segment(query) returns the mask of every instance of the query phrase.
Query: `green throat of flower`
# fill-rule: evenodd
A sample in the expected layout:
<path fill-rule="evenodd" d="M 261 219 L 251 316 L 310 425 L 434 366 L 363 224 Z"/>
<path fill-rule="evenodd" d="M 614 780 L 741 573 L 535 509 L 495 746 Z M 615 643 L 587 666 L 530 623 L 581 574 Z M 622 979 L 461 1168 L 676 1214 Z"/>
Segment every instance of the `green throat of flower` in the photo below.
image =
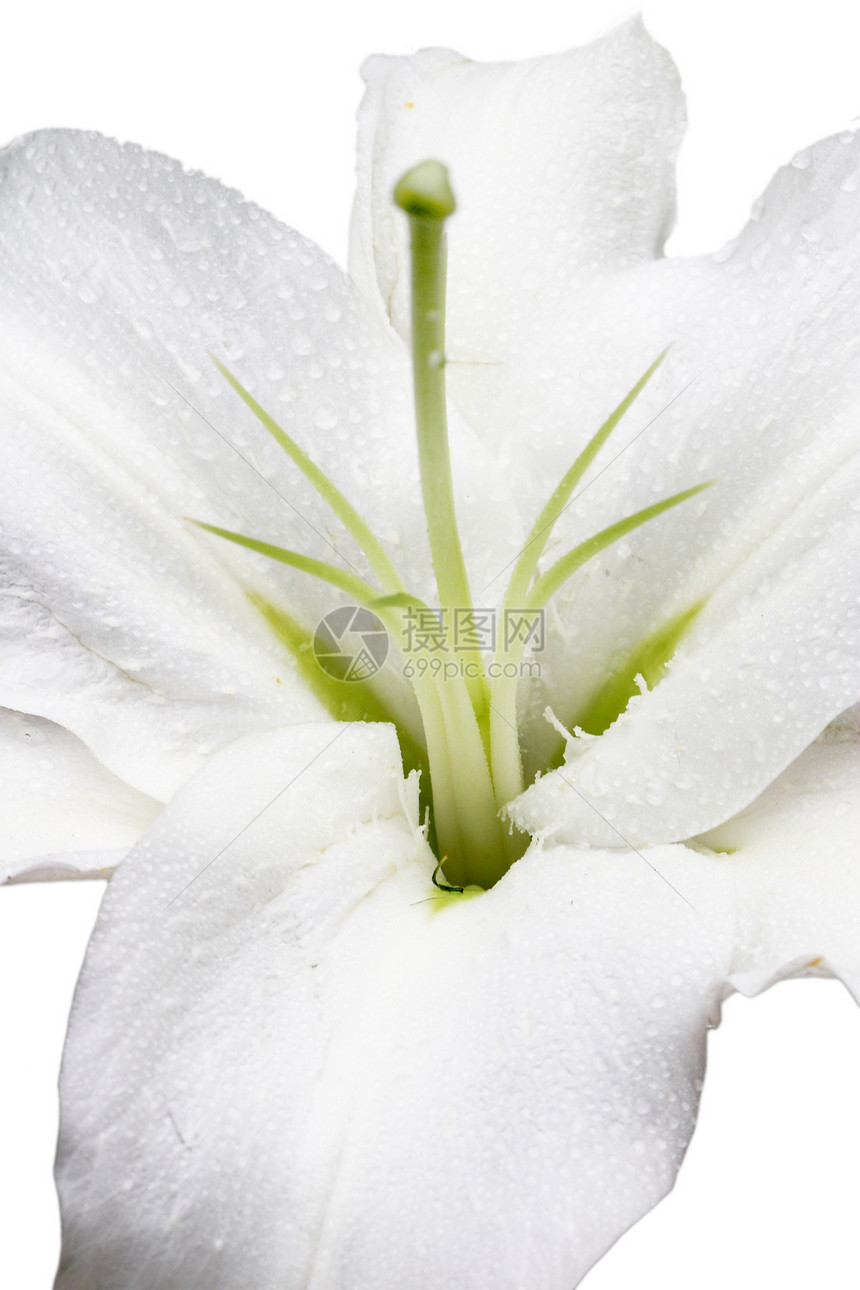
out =
<path fill-rule="evenodd" d="M 283 611 L 255 595 L 252 599 L 295 658 L 311 690 L 339 720 L 390 720 L 397 728 L 406 769 L 419 769 L 431 843 L 450 887 L 491 887 L 523 852 L 530 841 L 505 819 L 505 807 L 525 789 L 517 706 L 518 682 L 527 645 L 526 632 L 506 641 L 498 632 L 494 658 L 488 659 L 478 645 L 456 650 L 457 666 L 440 667 L 434 648 L 452 655 L 451 624 L 475 613 L 456 517 L 448 437 L 445 367 L 445 222 L 456 206 L 444 165 L 429 160 L 408 171 L 395 188 L 394 199 L 410 223 L 412 270 L 412 346 L 415 412 L 423 499 L 439 605 L 431 607 L 411 593 L 368 523 L 295 441 L 268 414 L 230 371 L 214 360 L 227 381 L 318 492 L 365 555 L 372 580 L 295 551 L 196 520 L 200 528 L 324 581 L 376 615 L 408 664 L 390 686 L 380 686 L 376 679 L 347 681 L 325 672 L 313 655 L 313 634 Z M 684 490 L 609 525 L 538 573 L 538 564 L 555 525 L 593 459 L 666 356 L 664 351 L 596 432 L 557 485 L 538 516 L 512 569 L 501 609 L 502 615 L 536 615 L 579 568 L 622 537 L 710 486 L 706 483 Z M 654 638 L 661 654 L 674 643 L 699 608 L 694 607 Z M 416 642 L 409 621 L 432 614 L 438 626 L 433 642 Z M 420 712 L 420 723 L 409 719 L 410 704 L 397 703 L 402 686 L 410 686 Z M 610 721 L 622 709 L 627 697 L 605 695 Z"/>

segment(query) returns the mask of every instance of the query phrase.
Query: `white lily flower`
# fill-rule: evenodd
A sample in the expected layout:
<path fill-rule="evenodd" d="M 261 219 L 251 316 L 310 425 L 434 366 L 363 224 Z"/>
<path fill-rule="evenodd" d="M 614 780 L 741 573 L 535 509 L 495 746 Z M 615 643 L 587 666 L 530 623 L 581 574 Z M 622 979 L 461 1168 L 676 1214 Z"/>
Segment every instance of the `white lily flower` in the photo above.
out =
<path fill-rule="evenodd" d="M 752 994 L 789 975 L 836 975 L 860 998 L 858 825 L 857 468 L 860 141 L 853 134 L 823 141 L 778 174 L 737 241 L 707 260 L 663 259 L 684 110 L 673 65 L 635 21 L 580 51 L 517 65 L 478 65 L 443 50 L 368 63 L 350 279 L 314 246 L 227 190 L 164 159 L 90 134 L 40 133 L 9 147 L 0 160 L 4 561 L 3 772 L 13 782 L 6 863 L 12 879 L 98 874 L 114 869 L 78 988 L 65 1058 L 58 1180 L 65 1224 L 59 1290 L 222 1288 L 570 1290 L 613 1242 L 670 1189 L 694 1125 L 708 1032 L 731 990 Z M 547 608 L 540 674 L 519 685 L 405 685 L 391 664 L 369 683 L 332 685 L 308 658 L 309 633 L 333 604 L 365 595 L 385 618 L 420 601 L 460 608 L 467 580 L 476 606 Z M 409 319 L 409 225 L 421 291 L 421 240 L 450 214 L 437 170 L 390 201 L 400 176 L 430 156 L 449 166 L 459 205 L 449 224 L 446 366 L 420 330 L 443 327 L 439 296 Z M 401 753 L 433 778 L 435 855 Z M 632 515 L 651 520 L 616 531 L 572 577 L 563 555 Z M 447 367 L 454 525 L 439 400 Z M 308 576 L 312 559 L 336 568 L 342 596 Z M 183 520 L 251 537 L 250 553 Z M 419 449 L 415 444 L 409 344 L 416 352 Z M 434 889 L 437 861 L 459 892 Z M 591 443 L 579 483 L 566 473 Z"/>

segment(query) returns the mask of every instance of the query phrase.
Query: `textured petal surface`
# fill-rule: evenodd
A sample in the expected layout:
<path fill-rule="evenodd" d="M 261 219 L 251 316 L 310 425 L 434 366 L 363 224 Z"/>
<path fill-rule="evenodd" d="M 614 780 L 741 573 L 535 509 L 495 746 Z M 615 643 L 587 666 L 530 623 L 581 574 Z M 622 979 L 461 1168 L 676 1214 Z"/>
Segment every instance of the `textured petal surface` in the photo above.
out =
<path fill-rule="evenodd" d="M 743 813 L 701 839 L 713 847 L 731 851 L 739 915 L 736 950 L 730 980 L 743 994 L 754 995 L 780 979 L 798 975 L 825 975 L 840 978 L 860 1003 L 860 734 L 856 726 L 834 725 Z"/>
<path fill-rule="evenodd" d="M 0 265 L 4 286 L 0 315 L 0 428 L 4 438 L 2 655 L 0 703 L 58 721 L 83 739 L 105 765 L 149 794 L 166 797 L 192 772 L 201 754 L 248 730 L 319 713 L 243 592 L 250 585 L 313 626 L 334 602 L 318 584 L 183 525 L 188 514 L 342 563 L 364 565 L 328 512 L 215 370 L 205 351 L 216 352 L 363 508 L 425 595 L 428 566 L 415 458 L 409 365 L 402 344 L 380 326 L 347 278 L 320 250 L 225 188 L 164 158 L 96 136 L 61 132 L 36 135 L 7 149 L 0 160 Z M 510 492 L 463 432 L 457 435 L 462 511 L 479 571 L 499 557 L 485 541 L 487 508 Z"/>
<path fill-rule="evenodd" d="M 65 1218 L 60 1290 L 165 1290 L 179 1286 L 400 1290 L 405 1286 L 467 1290 L 569 1290 L 614 1239 L 670 1187 L 695 1118 L 707 1026 L 715 1023 L 731 953 L 731 892 L 726 865 L 678 847 L 655 849 L 648 858 L 677 891 L 637 856 L 578 853 L 566 848 L 530 852 L 493 891 L 472 899 L 442 900 L 429 882 L 433 862 L 414 824 L 414 788 L 404 783 L 390 730 L 326 725 L 262 734 L 216 755 L 173 801 L 110 884 L 78 990 L 63 1073 L 64 1110 L 58 1174 Z"/>
<path fill-rule="evenodd" d="M 0 801 L 3 807 L 0 828 L 0 882 L 75 877 L 107 877 L 120 858 L 134 845 L 160 812 L 162 804 L 129 787 L 98 764 L 86 747 L 66 730 L 33 716 L 0 709 Z"/>

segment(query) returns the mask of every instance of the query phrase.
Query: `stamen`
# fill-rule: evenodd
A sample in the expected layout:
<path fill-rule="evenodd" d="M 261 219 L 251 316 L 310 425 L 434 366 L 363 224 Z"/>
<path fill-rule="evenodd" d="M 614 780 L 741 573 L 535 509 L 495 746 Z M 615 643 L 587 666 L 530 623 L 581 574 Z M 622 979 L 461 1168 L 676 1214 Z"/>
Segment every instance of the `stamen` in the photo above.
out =
<path fill-rule="evenodd" d="M 379 598 L 376 589 L 359 577 L 330 563 L 305 556 L 298 552 L 256 539 L 233 531 L 185 516 L 188 522 L 203 530 L 290 567 L 298 569 L 326 582 L 353 597 L 359 604 L 369 605 Z"/>
<path fill-rule="evenodd" d="M 634 513 L 600 531 L 557 560 L 551 568 L 539 578 L 528 597 L 527 603 L 530 608 L 535 609 L 545 606 L 548 601 L 574 573 L 590 559 L 634 530 L 685 501 L 712 487 L 716 480 L 711 480 L 679 492 Z"/>
<path fill-rule="evenodd" d="M 397 571 L 379 540 L 363 518 L 336 486 L 308 455 L 266 411 L 220 360 L 210 354 L 215 366 L 263 426 L 305 476 L 351 535 L 387 592 L 403 591 L 404 586 Z"/>
<path fill-rule="evenodd" d="M 577 485 L 611 434 L 661 365 L 669 351 L 667 346 L 592 437 L 575 460 L 553 492 L 537 518 L 515 564 L 505 599 L 508 605 L 522 604 L 541 555 L 547 544 L 557 521 L 567 506 Z"/>

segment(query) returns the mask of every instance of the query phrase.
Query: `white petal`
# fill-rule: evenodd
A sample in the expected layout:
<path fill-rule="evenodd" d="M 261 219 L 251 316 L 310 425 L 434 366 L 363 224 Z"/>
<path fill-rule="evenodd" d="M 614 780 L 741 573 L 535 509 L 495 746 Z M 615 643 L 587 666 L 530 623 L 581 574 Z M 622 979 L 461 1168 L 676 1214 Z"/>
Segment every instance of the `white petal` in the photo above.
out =
<path fill-rule="evenodd" d="M 731 952 L 731 895 L 726 866 L 680 848 L 656 849 L 648 857 L 535 850 L 486 895 L 442 903 L 430 882 L 433 861 L 415 828 L 412 789 L 402 783 L 392 732 L 381 727 L 311 726 L 257 736 L 219 754 L 178 795 L 110 884 L 76 997 L 63 1073 L 64 1112 L 58 1175 L 65 1218 L 60 1290 L 165 1290 L 177 1287 L 345 1290 L 522 1290 L 569 1290 L 608 1246 L 670 1187 L 693 1124 L 703 1066 L 706 1028 L 715 1022 Z"/>
<path fill-rule="evenodd" d="M 334 604 L 330 589 L 188 527 L 184 515 L 201 518 L 364 571 L 364 563 L 331 515 L 213 368 L 207 348 L 223 359 L 365 511 L 422 595 L 429 570 L 417 475 L 409 364 L 402 344 L 377 322 L 346 277 L 320 250 L 216 182 L 185 172 L 173 161 L 96 136 L 63 132 L 38 134 L 7 149 L 0 165 L 0 265 L 7 290 L 0 311 L 0 426 L 7 444 L 1 481 L 5 555 L 0 703 L 46 716 L 77 733 L 107 766 L 148 793 L 167 797 L 211 748 L 254 728 L 320 714 L 296 680 L 292 664 L 244 597 L 249 586 L 295 613 L 310 629 Z M 491 460 L 476 460 L 466 432 L 456 435 L 463 517 L 479 573 L 500 558 L 486 538 L 490 509 L 511 494 Z"/>
<path fill-rule="evenodd" d="M 123 855 L 134 845 L 160 812 L 162 804 L 135 791 L 100 766 L 81 742 L 64 729 L 33 716 L 0 709 L 0 799 L 3 805 L 0 832 L 0 882 L 75 877 L 108 877 Z"/>
<path fill-rule="evenodd" d="M 860 736 L 857 729 L 836 725 L 784 772 L 748 809 L 701 840 L 716 849 L 730 851 L 739 911 L 737 942 L 731 980 L 735 988 L 750 996 L 789 976 L 824 975 L 840 978 L 860 1003 Z"/>
<path fill-rule="evenodd" d="M 860 693 L 860 453 L 860 358 L 855 341 L 860 321 L 860 139 L 853 135 L 825 141 L 778 175 L 732 254 L 711 261 L 663 262 L 628 280 L 607 283 L 572 306 L 559 330 L 621 354 L 625 368 L 637 343 L 639 371 L 661 342 L 677 336 L 677 345 L 617 447 L 631 446 L 571 510 L 564 539 L 572 543 L 608 522 L 686 486 L 716 478 L 711 491 L 642 529 L 575 580 L 560 601 L 555 651 L 544 659 L 545 690 L 558 716 L 570 727 L 582 721 L 601 681 L 659 624 L 702 601 L 705 605 L 663 682 L 596 743 L 573 750 L 565 774 L 581 796 L 548 779 L 528 796 L 517 814 L 533 827 L 559 826 L 560 839 L 611 843 L 602 815 L 629 840 L 671 841 L 709 829 L 746 806 Z M 592 371 L 582 375 L 586 403 L 611 373 L 593 352 Z M 695 383 L 642 435 L 649 421 L 691 379 Z M 558 456 L 561 431 L 548 433 L 545 457 Z M 560 397 L 573 405 L 575 380 Z M 641 341 L 655 327 L 663 340 Z"/>
<path fill-rule="evenodd" d="M 581 276 L 622 270 L 657 257 L 674 220 L 674 161 L 683 128 L 684 110 L 677 74 L 668 54 L 653 42 L 636 18 L 582 49 L 519 63 L 479 64 L 448 50 L 432 49 L 408 58 L 375 57 L 363 68 L 368 88 L 359 118 L 358 185 L 353 228 L 352 271 L 367 293 L 377 292 L 400 334 L 408 331 L 409 294 L 404 221 L 392 210 L 390 194 L 402 172 L 429 156 L 449 166 L 459 210 L 451 225 L 448 298 L 450 355 L 455 361 L 502 362 L 517 348 L 518 333 L 536 323 L 544 331 L 544 293 L 577 290 Z"/>

